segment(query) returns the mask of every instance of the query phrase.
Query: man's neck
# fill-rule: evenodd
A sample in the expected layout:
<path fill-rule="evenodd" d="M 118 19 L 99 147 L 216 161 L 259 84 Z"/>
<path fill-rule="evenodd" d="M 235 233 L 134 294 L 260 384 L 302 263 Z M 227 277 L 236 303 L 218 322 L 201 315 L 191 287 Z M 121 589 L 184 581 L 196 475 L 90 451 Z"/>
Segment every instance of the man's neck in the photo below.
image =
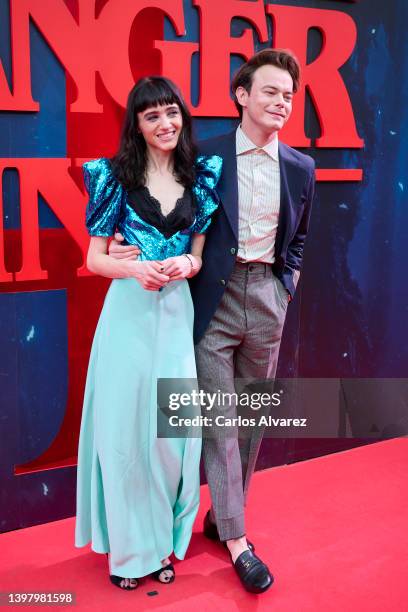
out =
<path fill-rule="evenodd" d="M 264 147 L 278 137 L 278 131 L 266 132 L 254 124 L 243 119 L 241 123 L 241 128 L 246 136 L 258 147 Z"/>

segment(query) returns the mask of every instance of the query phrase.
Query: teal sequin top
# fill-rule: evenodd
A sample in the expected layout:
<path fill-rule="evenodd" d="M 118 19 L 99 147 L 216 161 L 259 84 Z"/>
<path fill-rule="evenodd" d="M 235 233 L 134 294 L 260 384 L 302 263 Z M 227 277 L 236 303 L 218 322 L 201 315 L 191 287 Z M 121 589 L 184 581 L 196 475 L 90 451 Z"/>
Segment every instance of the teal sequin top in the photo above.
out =
<path fill-rule="evenodd" d="M 105 158 L 100 158 L 83 164 L 85 185 L 89 195 L 89 200 L 86 211 L 86 226 L 90 235 L 94 236 L 111 237 L 117 230 L 123 235 L 127 244 L 137 245 L 141 251 L 140 260 L 163 259 L 189 252 L 192 233 L 205 233 L 211 223 L 211 216 L 219 206 L 219 199 L 215 188 L 221 175 L 222 165 L 222 159 L 218 156 L 199 156 L 196 160 L 196 179 L 191 191 L 195 200 L 196 208 L 194 221 L 190 227 L 176 232 L 171 237 L 167 238 L 155 227 L 140 217 L 129 203 L 127 192 L 112 174 L 109 160 Z"/>

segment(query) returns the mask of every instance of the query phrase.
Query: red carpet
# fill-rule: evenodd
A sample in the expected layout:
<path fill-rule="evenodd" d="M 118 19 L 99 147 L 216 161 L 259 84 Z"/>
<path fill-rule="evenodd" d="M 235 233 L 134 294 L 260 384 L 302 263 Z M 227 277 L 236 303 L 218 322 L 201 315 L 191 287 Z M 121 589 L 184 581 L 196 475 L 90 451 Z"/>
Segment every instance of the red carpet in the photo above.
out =
<path fill-rule="evenodd" d="M 135 592 L 123 592 L 111 585 L 107 578 L 107 563 L 104 556 L 73 547 L 74 518 L 0 535 L 1 562 L 0 591 L 75 592 L 77 600 L 76 610 L 115 611 L 158 609 L 172 611 L 241 610 L 272 610 L 276 612 L 356 612 L 384 612 L 408 609 L 408 439 L 398 439 L 358 448 L 309 461 L 267 470 L 256 474 L 253 480 L 248 510 L 248 533 L 275 576 L 275 583 L 267 593 L 257 596 L 247 594 L 241 587 L 229 564 L 225 550 L 220 546 L 205 539 L 201 533 L 202 518 L 208 506 L 208 489 L 202 486 L 202 502 L 187 560 L 176 564 L 177 579 L 173 585 L 162 585 L 146 578 Z M 147 596 L 148 591 L 158 591 L 156 596 Z"/>

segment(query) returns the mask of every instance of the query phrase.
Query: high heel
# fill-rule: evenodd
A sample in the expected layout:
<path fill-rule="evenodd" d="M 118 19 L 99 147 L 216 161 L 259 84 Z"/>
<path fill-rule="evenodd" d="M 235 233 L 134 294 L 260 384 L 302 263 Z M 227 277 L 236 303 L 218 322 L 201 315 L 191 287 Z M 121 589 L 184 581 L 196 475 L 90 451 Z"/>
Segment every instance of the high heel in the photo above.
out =
<path fill-rule="evenodd" d="M 118 576 L 114 575 L 110 575 L 110 580 L 114 585 L 123 590 L 133 591 L 134 590 L 138 587 L 138 583 L 137 579 L 133 578 L 125 578 Z M 122 585 L 122 581 L 126 581 L 127 580 L 132 581 L 133 585 L 134 586 L 126 585 Z"/>
<path fill-rule="evenodd" d="M 136 578 L 124 578 L 119 576 L 113 575 L 109 575 L 110 580 L 112 584 L 123 590 L 129 590 L 127 591 L 135 590 L 138 586 L 138 582 Z M 124 586 L 122 585 L 122 581 L 127 581 L 125 580 L 131 581 L 135 581 L 135 584 L 132 586 L 128 585 Z M 108 554 L 107 552 L 106 555 L 107 559 L 109 559 Z"/>
<path fill-rule="evenodd" d="M 170 563 L 156 571 L 151 573 L 151 576 L 156 580 L 164 584 L 167 583 L 172 583 L 175 579 L 175 572 L 174 567 L 172 563 Z M 165 570 L 173 572 L 173 576 L 161 576 L 163 572 L 167 571 Z"/>

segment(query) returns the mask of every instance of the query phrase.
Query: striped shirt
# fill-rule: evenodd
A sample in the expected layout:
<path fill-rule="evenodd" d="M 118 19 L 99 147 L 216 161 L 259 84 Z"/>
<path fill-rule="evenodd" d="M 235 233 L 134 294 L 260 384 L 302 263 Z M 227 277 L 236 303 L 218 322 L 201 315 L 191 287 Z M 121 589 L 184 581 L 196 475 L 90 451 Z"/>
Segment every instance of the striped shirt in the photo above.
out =
<path fill-rule="evenodd" d="M 236 134 L 236 142 L 238 190 L 239 232 L 237 259 L 241 261 L 257 261 L 269 263 L 273 263 L 276 232 L 277 230 L 280 205 L 280 178 L 278 144 L 278 137 L 260 149 L 248 137 L 239 125 Z"/>

